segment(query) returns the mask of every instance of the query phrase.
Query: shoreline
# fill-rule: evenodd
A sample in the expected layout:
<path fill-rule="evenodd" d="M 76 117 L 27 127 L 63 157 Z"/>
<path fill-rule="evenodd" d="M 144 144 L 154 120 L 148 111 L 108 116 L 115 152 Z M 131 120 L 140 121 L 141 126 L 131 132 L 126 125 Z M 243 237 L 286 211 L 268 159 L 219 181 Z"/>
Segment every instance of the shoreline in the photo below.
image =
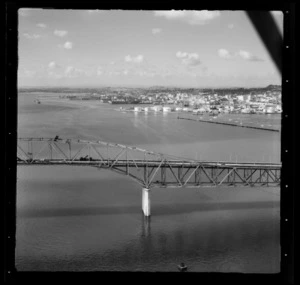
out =
<path fill-rule="evenodd" d="M 240 114 L 236 113 L 230 114 L 231 113 L 222 114 L 222 113 L 217 116 L 214 116 L 214 121 L 212 118 L 208 119 L 210 117 L 208 113 L 203 114 L 198 118 L 187 118 L 192 115 L 196 115 L 191 112 L 181 110 L 169 111 L 157 110 L 153 110 L 149 108 L 148 111 L 143 110 L 139 110 L 129 109 L 124 106 L 118 107 L 102 102 L 99 101 L 95 102 L 85 101 L 87 102 L 81 101 L 66 100 L 59 98 L 41 98 L 40 96 L 41 105 L 61 105 L 77 107 L 94 109 L 103 107 L 111 110 L 126 114 L 126 113 L 131 114 L 139 115 L 143 114 L 152 116 L 153 115 L 168 115 L 175 116 L 179 119 L 209 123 L 239 127 L 249 128 L 268 131 L 280 132 L 280 126 L 275 127 L 273 124 L 262 122 L 258 119 L 258 123 L 254 121 L 258 118 L 267 118 L 271 115 L 274 116 L 280 116 L 280 113 L 270 114 Z M 218 120 L 220 115 L 222 117 L 224 116 L 233 118 L 237 116 L 242 118 L 237 118 L 238 121 L 233 122 L 229 119 L 225 121 L 224 119 Z M 249 120 L 250 116 L 254 118 Z M 182 117 L 187 115 L 188 117 Z M 205 117 L 208 117 L 206 120 Z"/>

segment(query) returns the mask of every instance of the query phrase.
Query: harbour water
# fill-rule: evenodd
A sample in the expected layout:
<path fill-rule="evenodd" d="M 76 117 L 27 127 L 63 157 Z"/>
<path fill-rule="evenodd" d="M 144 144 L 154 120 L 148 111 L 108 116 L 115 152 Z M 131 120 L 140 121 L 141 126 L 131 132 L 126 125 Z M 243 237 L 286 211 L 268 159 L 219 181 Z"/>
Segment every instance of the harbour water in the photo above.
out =
<path fill-rule="evenodd" d="M 184 262 L 190 271 L 265 273 L 279 272 L 280 268 L 280 192 L 279 188 L 236 188 L 172 189 L 151 189 L 151 220 L 145 220 L 141 210 L 142 187 L 127 177 L 105 170 L 84 167 L 42 166 L 20 167 L 17 172 L 17 224 L 16 269 L 22 271 L 178 271 L 177 264 Z M 113 105 L 92 102 L 74 102 L 57 99 L 50 95 L 40 105 L 33 102 L 38 95 L 42 98 L 44 94 L 33 94 L 19 93 L 18 137 L 51 137 L 80 138 L 132 145 L 167 154 L 202 160 L 210 160 L 276 162 L 280 162 L 280 133 L 220 125 L 209 124 L 177 119 L 176 113 L 148 113 L 118 112 Z M 275 123 L 281 115 L 271 115 L 268 120 L 274 118 Z"/>

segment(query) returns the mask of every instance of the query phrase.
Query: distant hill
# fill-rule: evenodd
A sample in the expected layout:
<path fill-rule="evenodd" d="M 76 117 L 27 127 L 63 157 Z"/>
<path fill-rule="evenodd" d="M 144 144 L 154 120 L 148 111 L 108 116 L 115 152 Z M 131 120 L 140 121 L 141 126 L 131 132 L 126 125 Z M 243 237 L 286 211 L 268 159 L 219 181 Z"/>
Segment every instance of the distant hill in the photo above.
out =
<path fill-rule="evenodd" d="M 265 87 L 265 89 L 272 90 L 281 90 L 281 86 L 279 85 L 267 85 L 269 86 Z"/>
<path fill-rule="evenodd" d="M 226 94 L 229 92 L 233 94 L 248 94 L 254 92 L 281 91 L 281 85 L 275 85 L 271 84 L 265 87 L 260 87 L 246 88 L 242 87 L 210 88 L 196 88 L 180 87 L 162 86 L 140 87 L 109 87 L 105 86 L 101 87 L 22 87 L 18 88 L 18 92 L 24 92 L 28 93 L 33 92 L 40 92 L 63 93 L 83 93 L 108 92 L 118 93 L 127 91 L 136 93 L 143 92 L 147 92 L 147 90 L 151 92 L 186 92 L 192 94 L 198 94 L 199 92 L 203 92 L 212 93 L 217 92 L 220 94 Z"/>

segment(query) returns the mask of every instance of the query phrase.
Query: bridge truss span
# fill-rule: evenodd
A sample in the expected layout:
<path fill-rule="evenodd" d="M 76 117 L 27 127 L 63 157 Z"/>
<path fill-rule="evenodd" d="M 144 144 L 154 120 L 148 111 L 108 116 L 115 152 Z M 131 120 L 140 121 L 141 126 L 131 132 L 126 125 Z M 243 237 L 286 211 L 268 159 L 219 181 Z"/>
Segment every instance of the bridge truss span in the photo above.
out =
<path fill-rule="evenodd" d="M 99 169 L 107 169 L 132 178 L 146 189 L 157 187 L 161 188 L 166 187 L 207 187 L 230 186 L 280 186 L 281 164 L 271 163 L 264 163 L 242 162 L 237 163 L 222 161 L 201 161 L 182 158 L 150 151 L 137 147 L 99 141 L 92 141 L 77 139 L 64 139 L 57 137 L 54 138 L 19 138 L 17 146 L 17 165 L 36 165 L 34 166 L 51 165 L 86 166 L 95 167 Z"/>

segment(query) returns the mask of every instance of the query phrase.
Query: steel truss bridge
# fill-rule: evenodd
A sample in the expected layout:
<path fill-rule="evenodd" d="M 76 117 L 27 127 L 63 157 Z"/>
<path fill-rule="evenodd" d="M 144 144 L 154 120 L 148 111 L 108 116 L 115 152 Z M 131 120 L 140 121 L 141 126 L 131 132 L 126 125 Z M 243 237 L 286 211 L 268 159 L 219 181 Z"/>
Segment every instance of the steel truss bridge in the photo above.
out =
<path fill-rule="evenodd" d="M 166 187 L 207 187 L 230 186 L 280 186 L 281 164 L 275 163 L 232 162 L 218 161 L 202 161 L 187 159 L 145 150 L 137 147 L 99 141 L 92 141 L 77 139 L 64 139 L 57 137 L 55 138 L 18 138 L 17 149 L 17 165 L 29 165 L 33 166 L 50 165 L 88 166 L 100 169 L 107 169 L 132 178 L 146 189 L 157 187 L 161 188 Z"/>

